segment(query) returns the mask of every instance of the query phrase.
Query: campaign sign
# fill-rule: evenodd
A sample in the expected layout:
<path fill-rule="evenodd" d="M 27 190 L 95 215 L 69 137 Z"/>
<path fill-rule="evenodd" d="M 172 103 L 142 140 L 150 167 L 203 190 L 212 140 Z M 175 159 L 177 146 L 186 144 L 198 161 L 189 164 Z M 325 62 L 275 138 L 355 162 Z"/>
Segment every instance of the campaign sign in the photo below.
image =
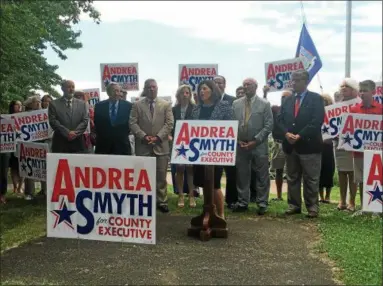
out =
<path fill-rule="evenodd" d="M 101 82 L 102 92 L 106 92 L 106 86 L 111 82 L 119 83 L 122 88 L 128 91 L 135 91 L 139 90 L 139 84 L 138 63 L 115 63 L 113 64 L 100 64 L 101 72 Z"/>
<path fill-rule="evenodd" d="M 322 134 L 323 140 L 334 138 L 338 136 L 340 127 L 342 122 L 342 115 L 350 112 L 350 108 L 354 106 L 362 100 L 358 96 L 357 98 L 350 100 L 333 104 L 325 107 L 325 116 L 324 121 L 322 127 Z"/>
<path fill-rule="evenodd" d="M 30 142 L 48 139 L 52 131 L 49 125 L 48 116 L 48 109 L 42 109 L 38 110 L 30 111 L 26 112 L 16 113 L 8 115 L 1 115 L 8 119 L 11 119 L 13 123 L 13 127 L 15 131 L 16 141 Z"/>
<path fill-rule="evenodd" d="M 87 95 L 89 99 L 88 102 L 90 106 L 94 107 L 96 103 L 98 103 L 100 100 L 100 89 L 98 88 L 93 88 L 89 89 L 83 89 L 82 92 L 83 92 Z"/>
<path fill-rule="evenodd" d="M 364 181 L 363 194 L 363 205 L 362 207 L 363 211 L 370 212 L 382 213 L 383 203 L 383 161 L 382 152 L 372 151 L 364 151 L 364 173 L 363 177 Z"/>
<path fill-rule="evenodd" d="M 15 133 L 13 127 L 12 121 L 8 118 L 3 117 L 3 115 L 1 115 L 0 128 L 0 153 L 6 153 L 15 152 L 16 150 L 15 137 L 16 139 Z"/>
<path fill-rule="evenodd" d="M 197 92 L 199 83 L 205 80 L 213 80 L 217 76 L 218 72 L 218 64 L 179 64 L 179 86 L 185 84 L 190 86 L 193 92 Z"/>
<path fill-rule="evenodd" d="M 283 60 L 273 62 L 265 63 L 265 67 L 266 83 L 270 88 L 270 92 L 281 91 L 287 89 L 292 88 L 291 75 L 293 71 L 305 70 L 304 66 L 300 58 L 295 58 L 291 59 Z"/>
<path fill-rule="evenodd" d="M 33 179 L 39 181 L 46 181 L 46 156 L 49 150 L 48 144 L 44 143 L 24 142 L 18 141 L 17 155 L 19 164 L 19 173 L 21 177 L 26 178 Z"/>
<path fill-rule="evenodd" d="M 341 128 L 340 129 L 339 142 L 338 149 L 343 149 L 347 151 L 362 152 L 368 150 L 383 151 L 383 122 L 382 115 L 360 114 L 353 114 L 348 113 L 348 114 L 343 115 Z"/>
<path fill-rule="evenodd" d="M 47 153 L 47 237 L 73 238 L 93 240 L 150 244 L 156 244 L 156 159 L 151 157 L 119 156 L 115 155 L 65 154 Z"/>
<path fill-rule="evenodd" d="M 218 121 L 194 120 L 177 120 L 175 129 L 171 159 L 171 164 L 182 164 L 213 165 L 224 165 L 233 166 L 235 165 L 237 145 L 238 121 L 228 121 L 224 120 Z"/>
<path fill-rule="evenodd" d="M 374 100 L 381 104 L 383 104 L 383 98 L 382 91 L 383 87 L 382 86 L 382 82 L 376 82 L 375 85 L 376 83 L 376 88 L 373 94 L 373 96 Z"/>

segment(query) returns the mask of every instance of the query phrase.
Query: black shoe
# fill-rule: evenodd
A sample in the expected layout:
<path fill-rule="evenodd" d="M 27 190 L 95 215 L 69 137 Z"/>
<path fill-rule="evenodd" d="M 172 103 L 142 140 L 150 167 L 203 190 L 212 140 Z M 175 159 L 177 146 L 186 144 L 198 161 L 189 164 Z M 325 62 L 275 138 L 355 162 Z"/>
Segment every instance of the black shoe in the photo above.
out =
<path fill-rule="evenodd" d="M 159 210 L 163 213 L 168 213 L 169 211 L 169 209 L 167 205 L 160 205 L 159 207 L 158 205 L 158 210 Z"/>
<path fill-rule="evenodd" d="M 259 207 L 258 212 L 257 210 L 258 215 L 264 215 L 267 211 L 267 207 Z"/>
<path fill-rule="evenodd" d="M 285 213 L 286 215 L 290 215 L 301 214 L 301 210 L 299 209 L 288 209 Z"/>
<path fill-rule="evenodd" d="M 228 210 L 229 209 L 233 209 L 235 207 L 235 203 L 230 203 L 228 204 L 227 205 Z"/>

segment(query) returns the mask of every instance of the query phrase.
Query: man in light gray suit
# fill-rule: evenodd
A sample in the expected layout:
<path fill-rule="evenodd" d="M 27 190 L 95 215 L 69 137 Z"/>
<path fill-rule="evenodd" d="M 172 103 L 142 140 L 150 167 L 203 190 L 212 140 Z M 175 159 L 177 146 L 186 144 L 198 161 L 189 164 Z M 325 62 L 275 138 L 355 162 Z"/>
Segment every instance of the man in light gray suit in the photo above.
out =
<path fill-rule="evenodd" d="M 242 212 L 247 210 L 250 199 L 250 186 L 251 168 L 255 172 L 256 180 L 256 202 L 259 208 L 257 213 L 262 215 L 267 211 L 270 186 L 268 148 L 268 135 L 272 132 L 273 124 L 273 118 L 270 103 L 266 100 L 256 95 L 257 83 L 255 79 L 249 78 L 244 80 L 243 85 L 245 96 L 233 102 L 234 118 L 239 121 L 238 138 L 238 144 L 236 164 L 237 170 L 237 179 L 238 201 L 233 211 L 238 212 Z"/>
<path fill-rule="evenodd" d="M 73 98 L 75 88 L 74 81 L 67 80 L 62 83 L 61 88 L 63 92 L 63 96 L 60 98 L 50 102 L 48 109 L 48 113 L 49 123 L 54 132 L 52 140 L 52 153 L 88 153 L 85 143 L 83 135 L 88 126 L 89 118 L 89 111 L 86 102 L 75 98 Z"/>
<path fill-rule="evenodd" d="M 130 129 L 135 137 L 135 152 L 137 156 L 148 156 L 155 157 L 157 162 L 156 171 L 156 181 L 157 205 L 159 210 L 164 213 L 169 212 L 167 197 L 167 182 L 166 180 L 169 156 L 169 137 L 173 128 L 174 120 L 171 103 L 157 97 L 158 89 L 157 82 L 153 79 L 147 79 L 144 84 L 143 98 L 133 104 L 132 110 L 130 116 Z"/>

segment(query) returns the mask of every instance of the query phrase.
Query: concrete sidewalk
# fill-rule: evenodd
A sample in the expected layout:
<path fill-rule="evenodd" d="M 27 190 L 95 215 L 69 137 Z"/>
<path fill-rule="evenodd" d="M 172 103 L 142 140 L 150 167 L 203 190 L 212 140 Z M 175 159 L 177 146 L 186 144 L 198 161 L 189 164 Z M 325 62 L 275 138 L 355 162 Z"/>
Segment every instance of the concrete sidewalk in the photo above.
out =
<path fill-rule="evenodd" d="M 214 239 L 208 242 L 203 242 L 186 236 L 186 230 L 189 225 L 190 217 L 182 216 L 158 215 L 157 246 L 114 243 L 80 240 L 43 238 L 6 252 L 1 256 L 1 283 L 12 284 L 20 283 L 33 284 L 50 283 L 72 285 L 199 285 L 329 285 L 333 284 L 331 268 L 309 252 L 315 238 L 315 229 L 313 225 L 288 219 L 257 218 L 253 219 L 229 219 L 229 239 Z"/>

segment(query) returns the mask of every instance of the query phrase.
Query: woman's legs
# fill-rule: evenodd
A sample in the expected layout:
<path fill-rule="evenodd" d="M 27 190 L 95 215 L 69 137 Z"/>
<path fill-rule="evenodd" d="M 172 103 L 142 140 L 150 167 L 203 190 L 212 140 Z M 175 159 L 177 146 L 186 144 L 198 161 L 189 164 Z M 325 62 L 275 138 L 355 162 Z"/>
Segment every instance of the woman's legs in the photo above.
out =
<path fill-rule="evenodd" d="M 216 207 L 217 213 L 217 215 L 223 218 L 224 218 L 224 197 L 222 192 L 221 189 L 214 189 L 214 203 Z"/>
<path fill-rule="evenodd" d="M 347 208 L 351 211 L 355 211 L 355 202 L 357 190 L 357 185 L 358 184 L 354 183 L 354 174 L 353 172 L 349 172 L 348 178 L 350 191 L 349 203 Z"/>
<path fill-rule="evenodd" d="M 338 171 L 339 182 L 340 194 L 340 200 L 338 205 L 338 209 L 341 210 L 346 209 L 347 190 L 348 186 L 348 172 L 340 171 Z"/>
<path fill-rule="evenodd" d="M 184 196 L 183 192 L 184 186 L 183 187 L 184 179 L 184 173 L 185 169 L 183 165 L 177 165 L 176 168 L 176 172 L 175 177 L 176 185 L 178 192 L 179 197 L 178 200 L 178 207 L 184 207 Z"/>
<path fill-rule="evenodd" d="M 196 204 L 194 196 L 194 192 L 193 177 L 193 169 L 191 165 L 190 166 L 186 166 L 187 182 L 188 186 L 189 198 L 189 206 L 193 208 L 196 207 Z"/>

